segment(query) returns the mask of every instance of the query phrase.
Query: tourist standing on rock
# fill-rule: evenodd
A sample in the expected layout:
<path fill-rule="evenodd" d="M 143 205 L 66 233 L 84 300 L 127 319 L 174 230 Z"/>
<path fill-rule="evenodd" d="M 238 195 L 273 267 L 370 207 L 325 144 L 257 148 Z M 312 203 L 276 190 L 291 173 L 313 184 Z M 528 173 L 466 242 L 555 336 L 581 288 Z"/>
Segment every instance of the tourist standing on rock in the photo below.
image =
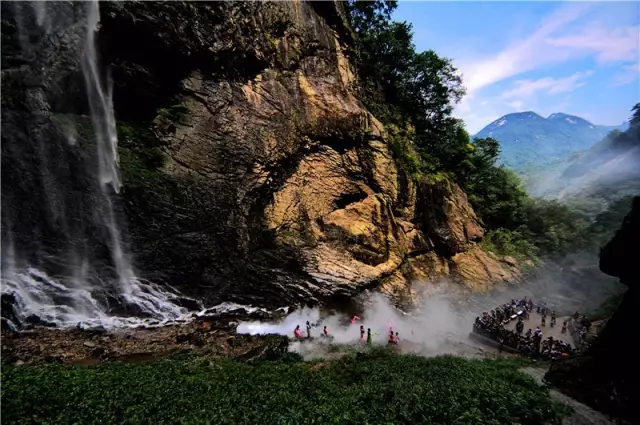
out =
<path fill-rule="evenodd" d="M 365 330 L 363 325 L 360 325 L 360 339 L 361 341 L 365 341 Z"/>
<path fill-rule="evenodd" d="M 329 333 L 326 324 L 323 328 L 323 336 L 328 337 L 329 335 Z"/>
<path fill-rule="evenodd" d="M 297 325 L 294 331 L 294 335 L 296 339 L 302 339 L 302 333 L 299 325 Z"/>
<path fill-rule="evenodd" d="M 371 345 L 372 343 L 372 338 L 371 329 L 369 328 L 367 328 L 367 344 Z"/>
<path fill-rule="evenodd" d="M 564 334 L 567 332 L 567 323 L 566 319 L 563 323 L 562 330 L 561 328 L 561 333 Z"/>
<path fill-rule="evenodd" d="M 311 337 L 310 333 L 311 327 L 311 325 L 309 321 L 306 321 L 307 338 L 310 338 Z"/>

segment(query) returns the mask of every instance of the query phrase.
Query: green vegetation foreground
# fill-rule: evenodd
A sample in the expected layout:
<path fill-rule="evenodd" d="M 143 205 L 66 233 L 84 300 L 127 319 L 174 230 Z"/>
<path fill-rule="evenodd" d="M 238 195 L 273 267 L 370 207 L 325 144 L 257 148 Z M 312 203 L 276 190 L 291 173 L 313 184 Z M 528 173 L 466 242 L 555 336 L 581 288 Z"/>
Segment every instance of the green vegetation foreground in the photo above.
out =
<path fill-rule="evenodd" d="M 532 378 L 517 371 L 518 362 L 511 360 L 468 360 L 451 356 L 428 358 L 392 354 L 383 350 L 347 357 L 331 362 L 261 361 L 252 364 L 187 355 L 150 364 L 107 363 L 90 367 L 75 367 L 59 365 L 20 366 L 2 365 L 2 423 L 138 423 L 283 424 L 339 423 L 344 424 L 402 423 L 423 424 L 523 424 L 558 423 L 567 409 L 549 399 L 548 389 L 538 386 Z"/>

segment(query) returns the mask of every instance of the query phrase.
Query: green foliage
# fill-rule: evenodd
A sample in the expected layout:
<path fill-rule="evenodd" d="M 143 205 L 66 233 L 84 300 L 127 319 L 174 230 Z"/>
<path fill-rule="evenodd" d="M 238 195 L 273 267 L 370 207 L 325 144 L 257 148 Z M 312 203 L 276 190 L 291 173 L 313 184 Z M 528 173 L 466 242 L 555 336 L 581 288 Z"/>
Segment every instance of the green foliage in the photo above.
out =
<path fill-rule="evenodd" d="M 454 104 L 459 101 L 464 93 L 460 77 L 449 59 L 441 58 L 431 50 L 420 53 L 416 52 L 412 40 L 411 25 L 405 22 L 390 22 L 390 16 L 397 2 L 385 1 L 372 2 L 352 1 L 348 3 L 352 27 L 358 35 L 358 72 L 360 76 L 361 97 L 369 110 L 387 125 L 393 124 L 400 128 L 411 128 L 411 138 L 404 137 L 401 143 L 396 140 L 391 144 L 400 167 L 406 170 L 409 175 L 433 175 L 444 172 L 456 171 L 459 162 L 465 159 L 460 154 L 469 142 L 462 123 L 451 116 Z M 406 157 L 399 153 L 403 149 L 407 151 Z"/>
<path fill-rule="evenodd" d="M 482 249 L 506 256 L 511 256 L 521 261 L 532 260 L 536 260 L 540 252 L 539 248 L 532 243 L 520 232 L 501 228 L 488 231 L 481 242 Z"/>
<path fill-rule="evenodd" d="M 470 153 L 461 174 L 461 183 L 469 195 L 470 202 L 486 226 L 490 229 L 505 228 L 514 230 L 524 223 L 524 210 L 529 198 L 518 176 L 512 171 L 503 167 L 496 167 L 495 162 L 500 152 L 498 142 L 490 138 L 485 139 L 475 139 L 473 143 L 473 149 Z"/>
<path fill-rule="evenodd" d="M 389 125 L 387 128 L 389 136 L 389 143 L 392 154 L 396 163 L 410 176 L 415 180 L 419 179 L 423 172 L 423 163 L 418 153 L 416 152 L 412 142 L 413 133 L 405 129 L 399 129 L 394 125 Z"/>
<path fill-rule="evenodd" d="M 620 227 L 626 215 L 630 212 L 633 198 L 631 195 L 617 200 L 608 205 L 606 209 L 597 215 L 582 231 L 580 237 L 576 239 L 575 248 L 590 249 L 594 249 L 602 246 L 609 241 Z"/>
<path fill-rule="evenodd" d="M 635 104 L 631 111 L 633 112 L 632 116 L 629 121 L 630 125 L 631 126 L 636 127 L 640 127 L 640 103 L 636 103 L 638 104 Z"/>
<path fill-rule="evenodd" d="M 522 424 L 559 423 L 568 409 L 550 400 L 547 390 L 517 370 L 518 362 L 468 360 L 450 356 L 430 358 L 394 355 L 383 349 L 360 356 L 348 356 L 339 361 L 307 363 L 257 362 L 252 364 L 203 357 L 185 356 L 145 365 L 110 363 L 88 367 L 72 367 L 60 365 L 20 366 L 3 366 L 2 371 L 3 423 L 78 423 L 195 424 L 199 423 L 238 424 L 348 423 L 353 424 L 381 423 L 442 424 Z"/>
<path fill-rule="evenodd" d="M 587 226 L 588 222 L 566 206 L 557 201 L 543 200 L 536 200 L 536 202 L 531 202 L 526 206 L 525 213 L 525 220 L 524 225 L 527 238 L 530 240 L 545 253 L 559 252 L 581 243 L 579 239 L 583 237 L 583 233 Z"/>
<path fill-rule="evenodd" d="M 495 165 L 500 152 L 499 142 L 491 138 L 481 138 L 471 141 L 462 121 L 452 117 L 453 106 L 464 94 L 461 78 L 449 59 L 441 58 L 434 51 L 416 52 L 412 40 L 411 26 L 405 22 L 390 22 L 390 15 L 396 6 L 395 2 L 372 2 L 350 1 L 349 8 L 352 25 L 358 36 L 359 59 L 358 66 L 365 105 L 389 128 L 391 150 L 398 166 L 415 180 L 439 181 L 445 179 L 453 179 L 463 186 L 475 210 L 490 232 L 485 245 L 502 254 L 512 255 L 519 258 L 561 248 L 571 236 L 564 209 L 558 222 L 550 214 L 558 211 L 557 206 L 546 204 L 538 207 L 530 200 L 518 176 L 510 170 Z M 543 222 L 533 216 L 537 212 L 541 212 L 547 221 Z"/>
<path fill-rule="evenodd" d="M 158 177 L 157 170 L 164 164 L 164 157 L 160 148 L 161 144 L 160 140 L 145 126 L 123 122 L 119 122 L 117 127 L 119 140 L 118 151 L 120 162 L 120 166 L 126 182 L 152 180 Z"/>
<path fill-rule="evenodd" d="M 166 118 L 172 120 L 176 120 L 188 112 L 188 108 L 182 103 L 175 103 L 163 108 L 159 108 L 157 112 L 159 117 Z"/>

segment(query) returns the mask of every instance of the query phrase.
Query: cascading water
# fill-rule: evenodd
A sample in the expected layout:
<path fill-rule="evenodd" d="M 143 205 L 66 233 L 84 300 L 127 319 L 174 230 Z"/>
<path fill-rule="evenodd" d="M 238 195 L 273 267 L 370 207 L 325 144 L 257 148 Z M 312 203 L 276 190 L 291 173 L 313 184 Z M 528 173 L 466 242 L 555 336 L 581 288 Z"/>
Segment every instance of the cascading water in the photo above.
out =
<path fill-rule="evenodd" d="M 144 318 L 158 322 L 177 319 L 189 312 L 178 303 L 180 295 L 169 288 L 163 288 L 137 278 L 124 248 L 112 195 L 117 194 L 121 187 L 118 170 L 117 135 L 110 86 L 103 83 L 98 65 L 95 39 L 99 22 L 98 1 L 91 1 L 69 6 L 45 2 L 23 3 L 14 7 L 14 14 L 18 36 L 25 58 L 34 57 L 31 68 L 36 68 L 35 57 L 50 40 L 67 43 L 73 52 L 74 40 L 78 39 L 76 53 L 81 56 L 79 70 L 84 77 L 86 100 L 91 118 L 89 142 L 82 143 L 76 139 L 82 129 L 72 120 L 65 120 L 64 129 L 67 144 L 56 141 L 55 132 L 25 132 L 30 135 L 27 142 L 35 147 L 33 151 L 14 146 L 20 142 L 10 134 L 13 128 L 4 128 L 5 114 L 12 125 L 14 116 L 3 107 L 3 179 L 18 183 L 21 178 L 16 171 L 36 173 L 32 199 L 27 198 L 28 190 L 20 191 L 19 184 L 3 186 L 2 292 L 14 294 L 17 314 L 20 320 L 32 315 L 61 326 L 74 326 L 80 323 L 110 327 L 139 324 Z M 49 85 L 41 85 L 36 94 L 26 93 L 31 115 L 45 122 L 43 128 L 60 120 L 50 99 L 55 97 Z M 33 257 L 43 259 L 40 263 L 57 264 L 55 278 L 21 256 L 15 247 L 17 240 L 26 246 L 36 246 L 32 240 L 26 245 L 26 238 L 37 239 L 44 253 Z M 74 187 L 81 178 L 82 170 L 75 170 L 73 164 L 63 167 L 57 162 L 62 157 L 82 158 L 88 143 L 95 144 L 95 163 L 84 164 L 88 171 L 84 187 Z M 21 216 L 20 212 L 43 208 L 46 221 L 53 230 L 47 229 L 45 224 Z M 92 252 L 92 246 L 97 252 L 99 247 L 107 247 L 109 267 Z M 50 79 L 45 65 L 27 75 L 36 74 L 44 82 Z M 32 157 L 38 161 L 40 170 L 33 170 L 32 164 L 25 165 Z M 47 232 L 58 234 L 59 243 L 52 242 Z M 29 225 L 46 229 L 31 232 Z M 44 199 L 45 205 L 38 205 L 38 194 Z M 69 187 L 81 194 L 76 195 Z M 41 43 L 35 47 L 29 44 Z"/>

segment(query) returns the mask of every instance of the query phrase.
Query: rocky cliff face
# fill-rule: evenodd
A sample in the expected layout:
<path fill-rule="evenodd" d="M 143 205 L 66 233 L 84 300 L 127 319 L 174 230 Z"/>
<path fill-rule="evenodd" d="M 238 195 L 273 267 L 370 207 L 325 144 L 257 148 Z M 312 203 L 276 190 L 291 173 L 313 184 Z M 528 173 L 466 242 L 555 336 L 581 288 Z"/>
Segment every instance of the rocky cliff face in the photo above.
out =
<path fill-rule="evenodd" d="M 119 128 L 119 153 L 124 185 L 121 199 L 137 273 L 155 282 L 165 281 L 209 303 L 232 300 L 273 306 L 317 302 L 336 297 L 348 297 L 367 288 L 378 288 L 395 296 L 399 301 L 412 299 L 420 283 L 448 276 L 477 289 L 518 278 L 517 268 L 477 248 L 484 232 L 463 191 L 453 182 L 428 183 L 414 181 L 398 168 L 389 150 L 385 127 L 363 107 L 356 95 L 357 81 L 351 65 L 353 37 L 340 2 L 101 2 L 100 48 L 103 65 L 110 67 L 114 85 L 115 110 Z"/>
<path fill-rule="evenodd" d="M 124 163 L 127 206 L 133 245 L 139 265 L 154 277 L 164 277 L 181 286 L 199 287 L 206 296 L 281 303 L 310 302 L 338 295 L 348 296 L 363 289 L 377 287 L 399 296 L 411 295 L 411 282 L 454 276 L 475 287 L 515 278 L 516 271 L 473 245 L 484 234 L 463 191 L 453 183 L 416 184 L 398 169 L 389 151 L 384 126 L 364 108 L 354 93 L 357 82 L 350 63 L 352 37 L 341 4 L 328 2 L 228 3 L 184 4 L 104 3 L 101 36 L 106 47 L 105 57 L 114 67 L 116 111 L 123 122 L 148 122 L 162 153 L 162 164 L 157 171 L 165 186 L 135 178 Z"/>

